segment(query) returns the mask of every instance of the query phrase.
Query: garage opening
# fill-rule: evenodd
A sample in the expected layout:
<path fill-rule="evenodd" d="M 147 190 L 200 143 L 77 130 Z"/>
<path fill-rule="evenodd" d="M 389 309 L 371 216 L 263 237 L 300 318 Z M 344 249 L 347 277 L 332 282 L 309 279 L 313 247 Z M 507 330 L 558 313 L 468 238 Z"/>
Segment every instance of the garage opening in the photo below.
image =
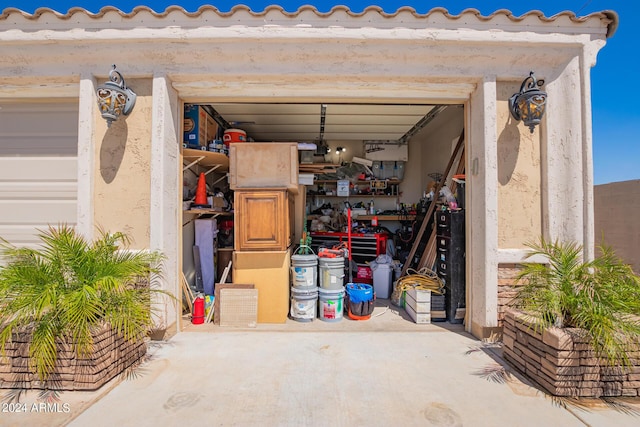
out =
<path fill-rule="evenodd" d="M 442 322 L 463 323 L 466 311 L 464 110 L 463 105 L 320 103 L 184 103 L 182 256 L 184 315 L 188 322 L 212 321 L 219 324 L 283 323 L 291 320 L 303 322 L 315 320 L 336 321 L 372 313 L 349 311 L 350 296 L 347 284 L 366 285 L 354 291 L 375 293 L 375 303 L 395 307 L 415 323 Z M 341 299 L 345 309 L 334 318 L 322 315 L 327 298 Z M 312 283 L 295 282 L 295 271 L 302 261 L 302 271 L 315 270 L 306 276 Z M 198 200 L 198 184 L 204 179 L 207 198 Z M 335 269 L 335 259 L 343 259 L 342 268 Z M 203 304 L 202 311 L 193 301 Z"/>

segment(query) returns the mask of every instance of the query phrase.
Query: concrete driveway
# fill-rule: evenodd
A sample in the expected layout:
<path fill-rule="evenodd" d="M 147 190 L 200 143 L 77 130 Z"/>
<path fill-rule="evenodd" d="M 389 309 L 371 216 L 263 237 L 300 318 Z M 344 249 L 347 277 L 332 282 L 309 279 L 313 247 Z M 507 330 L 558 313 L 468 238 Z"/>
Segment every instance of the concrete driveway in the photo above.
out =
<path fill-rule="evenodd" d="M 444 323 L 417 325 L 410 321 L 402 309 L 379 305 L 370 320 L 357 322 L 347 319 L 334 323 L 316 321 L 307 323 L 289 321 L 281 325 L 260 325 L 256 328 L 237 329 L 206 325 L 190 325 L 167 342 L 151 342 L 148 361 L 127 378 L 118 378 L 96 393 L 61 393 L 58 402 L 69 406 L 69 411 L 1 414 L 0 425 L 141 426 L 452 426 L 636 426 L 640 424 L 640 404 L 619 401 L 614 404 L 563 405 L 561 400 L 549 397 L 506 369 L 499 348 L 486 346 L 465 332 L 461 326 Z M 29 393 L 22 402 L 36 401 L 36 393 Z"/>

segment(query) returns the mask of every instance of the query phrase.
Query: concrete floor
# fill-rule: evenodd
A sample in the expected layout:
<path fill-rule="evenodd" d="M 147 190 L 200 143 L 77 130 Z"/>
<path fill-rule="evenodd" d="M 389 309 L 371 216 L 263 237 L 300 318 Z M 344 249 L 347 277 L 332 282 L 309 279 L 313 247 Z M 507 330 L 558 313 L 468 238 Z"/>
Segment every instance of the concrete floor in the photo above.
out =
<path fill-rule="evenodd" d="M 640 402 L 618 401 L 609 405 L 596 402 L 585 405 L 570 404 L 563 408 L 561 400 L 548 397 L 515 374 L 503 375 L 505 365 L 499 348 L 485 346 L 463 330 L 462 326 L 445 323 L 418 325 L 411 322 L 402 309 L 384 306 L 382 300 L 370 320 L 357 322 L 347 319 L 334 323 L 316 320 L 310 323 L 288 321 L 284 324 L 260 324 L 255 328 L 223 328 L 212 325 L 185 325 L 185 330 L 167 341 L 151 342 L 149 352 L 150 360 L 141 366 L 128 379 L 118 378 L 95 393 L 60 393 L 58 407 L 50 406 L 48 412 L 34 412 L 31 405 L 38 397 L 32 392 L 22 397 L 27 413 L 1 413 L 0 425 L 141 426 L 387 426 L 392 425 L 415 426 L 640 426 Z"/>

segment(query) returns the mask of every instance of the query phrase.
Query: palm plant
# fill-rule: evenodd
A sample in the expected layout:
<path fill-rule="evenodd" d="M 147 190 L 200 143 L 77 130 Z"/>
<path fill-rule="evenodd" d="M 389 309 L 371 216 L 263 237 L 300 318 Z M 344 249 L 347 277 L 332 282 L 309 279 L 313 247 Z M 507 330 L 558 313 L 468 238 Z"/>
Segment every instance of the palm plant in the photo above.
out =
<path fill-rule="evenodd" d="M 547 259 L 547 264 L 525 262 L 516 282 L 522 285 L 518 290 L 514 305 L 536 318 L 538 326 L 542 328 L 552 326 L 560 328 L 568 327 L 581 328 L 587 332 L 594 350 L 611 364 L 629 364 L 627 353 L 630 345 L 639 344 L 640 330 L 640 278 L 632 271 L 631 267 L 618 258 L 610 247 L 603 245 L 599 247 L 599 256 L 590 261 L 582 261 L 583 247 L 575 243 L 549 242 L 542 238 L 539 242 L 526 244 L 531 250 L 528 256 L 541 255 Z"/>
<path fill-rule="evenodd" d="M 5 266 L 0 268 L 0 342 L 2 353 L 15 332 L 30 331 L 32 335 L 29 351 L 31 369 L 44 382 L 53 370 L 57 359 L 57 347 L 63 342 L 70 342 L 79 357 L 87 356 L 92 350 L 92 331 L 106 324 L 119 333 L 127 340 L 141 339 L 152 325 L 152 294 L 162 291 L 152 289 L 149 285 L 154 276 L 160 273 L 158 265 L 162 258 L 159 253 L 129 251 L 129 237 L 121 232 L 109 233 L 99 230 L 99 238 L 92 242 L 87 241 L 69 225 L 60 225 L 38 233 L 42 245 L 36 249 L 15 247 L 2 238 L 0 246 Z"/>

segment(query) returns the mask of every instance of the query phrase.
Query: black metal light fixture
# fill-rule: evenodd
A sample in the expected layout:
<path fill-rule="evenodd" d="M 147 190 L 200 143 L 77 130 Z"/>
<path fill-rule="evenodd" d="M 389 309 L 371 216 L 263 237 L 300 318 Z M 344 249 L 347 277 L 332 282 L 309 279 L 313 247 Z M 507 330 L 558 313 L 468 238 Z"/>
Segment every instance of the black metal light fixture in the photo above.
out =
<path fill-rule="evenodd" d="M 112 69 L 109 73 L 109 81 L 97 87 L 98 103 L 102 117 L 107 121 L 107 126 L 110 127 L 111 123 L 116 120 L 122 115 L 128 115 L 134 107 L 137 95 L 131 89 L 126 86 L 124 79 L 120 73 L 116 69 L 115 63 Z"/>
<path fill-rule="evenodd" d="M 545 111 L 547 96 L 546 92 L 539 89 L 544 83 L 544 80 L 537 80 L 532 70 L 529 76 L 523 81 L 519 92 L 514 94 L 509 100 L 509 108 L 512 115 L 517 121 L 522 120 L 525 125 L 529 127 L 532 134 L 536 125 L 540 124 L 543 115 Z"/>

